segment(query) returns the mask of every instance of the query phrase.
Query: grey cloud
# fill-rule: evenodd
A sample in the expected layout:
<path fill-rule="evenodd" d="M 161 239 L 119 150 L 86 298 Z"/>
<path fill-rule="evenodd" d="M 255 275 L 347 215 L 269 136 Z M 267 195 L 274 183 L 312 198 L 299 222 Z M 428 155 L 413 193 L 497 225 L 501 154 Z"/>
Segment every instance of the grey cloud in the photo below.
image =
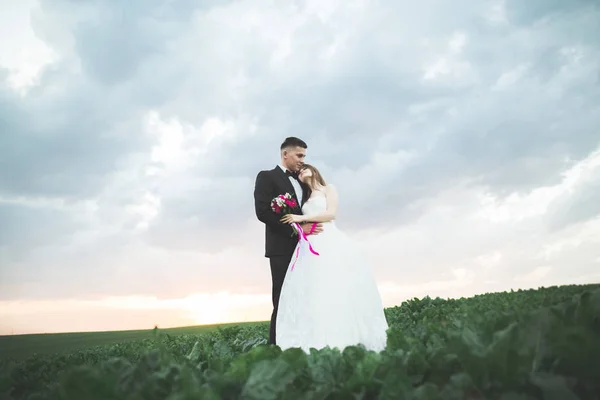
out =
<path fill-rule="evenodd" d="M 6 258 L 3 262 L 2 271 L 10 263 L 22 260 L 32 248 L 43 246 L 63 245 L 68 243 L 73 233 L 82 227 L 73 215 L 63 210 L 37 207 L 31 207 L 15 204 L 0 204 L 0 246 L 6 249 L 5 254 Z"/>
<path fill-rule="evenodd" d="M 543 18 L 550 16 L 556 16 L 563 17 L 570 12 L 576 12 L 586 8 L 593 11 L 597 3 L 593 0 L 576 0 L 567 2 L 559 0 L 534 0 L 524 3 L 517 0 L 506 0 L 505 3 L 506 14 L 511 23 L 522 25 L 530 25 L 539 21 Z"/>
<path fill-rule="evenodd" d="M 527 191 L 539 186 L 557 183 L 560 178 L 559 174 L 565 167 L 564 158 L 582 159 L 597 145 L 597 128 L 600 124 L 596 100 L 600 94 L 600 87 L 589 82 L 594 82 L 600 54 L 598 46 L 586 49 L 583 59 L 568 66 L 564 56 L 555 54 L 556 59 L 562 59 L 561 68 L 567 69 L 561 77 L 557 68 L 553 76 L 539 82 L 534 68 L 511 88 L 501 93 L 482 90 L 476 94 L 468 90 L 455 98 L 454 109 L 458 109 L 459 118 L 441 114 L 437 109 L 428 114 L 433 124 L 423 126 L 427 132 L 444 131 L 431 150 L 432 157 L 421 158 L 397 175 L 392 184 L 386 182 L 387 188 L 372 189 L 390 194 L 390 201 L 404 206 L 418 198 L 452 186 L 462 179 L 470 179 L 476 184 L 485 186 L 497 194 L 504 195 L 517 191 Z M 361 219 L 362 224 L 372 225 L 369 221 L 383 222 L 388 211 L 380 208 L 381 218 L 370 217 Z M 561 40 L 564 46 L 574 43 L 575 39 L 572 34 Z M 420 186 L 429 186 L 417 196 L 409 196 Z M 511 48 L 519 52 L 519 43 L 515 42 Z M 580 19 L 587 20 L 586 16 L 581 12 Z M 401 188 L 400 193 L 394 193 L 394 188 Z M 547 55 L 548 51 L 542 48 L 542 54 Z M 568 68 L 577 69 L 569 74 Z M 515 60 L 517 65 L 524 60 Z M 561 29 L 555 35 L 560 36 Z M 535 59 L 536 52 L 531 57 Z"/>
<path fill-rule="evenodd" d="M 66 52 L 65 35 L 72 35 L 83 69 L 84 75 L 73 74 L 69 58 L 55 64 L 42 73 L 39 84 L 22 99 L 5 86 L 0 87 L 0 119 L 3 123 L 3 134 L 0 144 L 5 153 L 0 162 L 0 193 L 7 195 L 19 194 L 70 197 L 88 197 L 97 194 L 106 183 L 107 178 L 121 159 L 133 153 L 148 151 L 151 139 L 140 134 L 140 110 L 144 105 L 157 106 L 170 96 L 170 91 L 151 89 L 143 82 L 136 81 L 134 86 L 126 83 L 150 57 L 157 55 L 199 7 L 194 2 L 183 1 L 168 8 L 157 2 L 129 2 L 117 5 L 99 2 L 75 6 L 70 2 L 43 2 L 35 20 L 38 34 L 51 45 Z M 146 72 L 143 76 L 151 83 L 153 77 Z M 219 1 L 204 5 L 221 5 L 227 2 Z M 164 59 L 155 59 L 153 63 L 164 63 Z M 118 82 L 125 86 L 109 86 Z"/>
<path fill-rule="evenodd" d="M 44 94 L 43 97 L 19 99 L 5 88 L 0 88 L 0 117 L 4 122 L 6 130 L 0 141 L 4 154 L 0 163 L 0 193 L 7 195 L 37 195 L 69 197 L 89 197 L 101 190 L 108 174 L 114 170 L 116 161 L 131 152 L 141 150 L 148 144 L 147 139 L 136 133 L 131 120 L 123 120 L 125 109 L 118 110 L 121 105 L 133 112 L 132 107 L 108 102 L 109 93 L 91 86 L 68 85 L 63 95 Z M 65 80 L 50 79 L 45 85 L 66 84 Z"/>
<path fill-rule="evenodd" d="M 565 192 L 550 205 L 548 212 L 550 216 L 547 221 L 548 228 L 552 231 L 560 231 L 590 220 L 596 218 L 600 217 L 600 168 L 597 167 L 589 177 L 579 184 L 570 192 Z"/>
<path fill-rule="evenodd" d="M 127 20 L 115 19 L 107 25 L 103 24 L 93 28 L 88 25 L 82 25 L 78 32 L 76 45 L 82 61 L 82 66 L 89 74 L 105 84 L 116 84 L 128 79 L 135 73 L 139 64 L 143 62 L 145 58 L 156 55 L 162 50 L 160 44 L 155 41 L 160 38 L 160 32 L 149 30 L 140 31 L 136 26 L 136 20 Z M 154 35 L 147 34 L 154 33 Z"/>
<path fill-rule="evenodd" d="M 552 8 L 546 3 L 507 2 L 508 25 L 487 23 L 483 17 L 487 4 L 469 0 L 460 6 L 442 1 L 403 6 L 380 2 L 358 13 L 342 10 L 325 23 L 313 16 L 290 37 L 292 52 L 278 67 L 269 64 L 277 38 L 265 38 L 265 32 L 247 21 L 229 25 L 218 19 L 220 6 L 231 2 L 180 2 L 169 8 L 158 2 L 95 3 L 45 2 L 36 21 L 41 36 L 60 50 L 76 52 L 44 72 L 38 85 L 22 100 L 7 89 L 0 89 L 0 122 L 9 134 L 0 140 L 5 155 L 0 159 L 0 194 L 76 198 L 104 196 L 107 190 L 115 191 L 100 203 L 100 217 L 128 206 L 147 188 L 161 199 L 160 212 L 141 239 L 151 246 L 180 251 L 198 250 L 214 252 L 245 243 L 247 220 L 256 225 L 251 191 L 257 171 L 275 166 L 280 141 L 291 134 L 308 141 L 308 162 L 316 164 L 341 191 L 346 229 L 379 228 L 386 230 L 417 220 L 430 206 L 428 200 L 441 191 L 467 183 L 483 186 L 499 196 L 557 182 L 566 157 L 581 159 L 597 144 L 595 126 L 600 126 L 598 72 L 600 50 L 595 41 L 599 11 L 584 7 L 584 0 Z M 149 108 L 156 108 L 164 119 L 174 117 L 198 127 L 210 116 L 234 122 L 239 130 L 235 137 L 217 137 L 206 146 L 193 167 L 177 176 L 188 189 L 182 192 L 171 191 L 169 183 L 142 175 L 155 139 L 143 134 L 140 119 Z M 466 64 L 462 75 L 447 76 L 440 82 L 423 81 L 424 67 L 441 58 Z M 110 187 L 125 160 L 139 155 L 136 179 Z M 68 256 L 71 263 L 87 260 L 88 274 L 103 274 L 103 263 L 93 261 L 93 251 Z M 459 30 L 468 36 L 465 47 L 455 55 L 448 48 L 449 36 Z M 339 32 L 346 40 L 330 60 L 318 58 L 327 45 L 337 41 Z M 491 90 L 503 73 L 516 70 L 514 86 Z M 415 156 L 377 165 L 374 154 L 392 158 L 399 150 Z M 129 222 L 121 227 L 120 241 L 138 235 Z M 123 251 L 101 261 L 112 265 L 128 253 Z M 112 268 L 101 287 L 107 291 L 116 273 Z M 70 68 L 80 60 L 84 76 L 73 75 Z M 244 15 L 243 2 L 227 11 Z M 374 197 L 385 195 L 384 204 L 373 208 Z M 580 59 L 564 51 L 569 46 L 582 53 Z M 252 135 L 246 118 L 255 119 L 257 130 Z M 105 252 L 115 243 L 109 242 L 96 248 Z M 591 211 L 567 218 L 588 218 Z M 152 286 L 147 276 L 139 288 Z M 36 227 L 23 225 L 22 232 Z M 384 27 L 395 26 L 395 34 Z"/>
<path fill-rule="evenodd" d="M 75 47 L 85 69 L 89 74 L 107 85 L 117 84 L 132 78 L 141 64 L 146 62 L 151 58 L 157 58 L 164 61 L 164 53 L 169 41 L 175 37 L 199 8 L 196 2 L 185 0 L 171 3 L 167 5 L 158 1 L 137 1 L 114 4 L 95 2 L 92 14 L 82 12 L 83 16 L 74 30 Z M 222 3 L 213 1 L 205 3 L 206 6 Z M 87 4 L 80 11 L 85 11 L 91 5 Z"/>
<path fill-rule="evenodd" d="M 186 249 L 214 253 L 241 245 L 247 237 L 246 230 L 249 213 L 253 213 L 254 208 L 252 195 L 253 191 L 254 180 L 247 178 L 242 179 L 225 179 L 215 180 L 200 187 L 192 187 L 182 196 L 174 197 L 166 193 L 162 193 L 162 211 L 151 223 L 150 227 L 143 237 L 150 245 L 175 249 Z"/>
<path fill-rule="evenodd" d="M 215 145 L 210 155 L 199 163 L 201 171 L 208 171 L 216 179 L 238 176 L 253 177 L 258 170 L 269 168 L 276 162 L 277 143 L 273 138 L 297 135 L 309 143 L 308 162 L 317 161 L 334 180 L 346 175 L 337 172 L 346 168 L 356 171 L 371 161 L 372 151 L 393 152 L 402 149 L 422 154 L 400 170 L 388 169 L 372 172 L 381 175 L 376 180 L 361 174 L 362 185 L 340 186 L 352 219 L 347 226 L 354 228 L 411 222 L 423 211 L 422 200 L 466 180 L 487 187 L 496 194 L 505 195 L 559 182 L 565 156 L 576 159 L 584 158 L 595 143 L 596 131 L 592 128 L 600 124 L 593 100 L 600 95 L 599 87 L 586 85 L 593 76 L 599 52 L 597 46 L 586 48 L 584 58 L 574 64 L 559 49 L 587 39 L 582 29 L 569 31 L 579 21 L 589 21 L 583 10 L 570 16 L 566 25 L 556 16 L 544 28 L 529 31 L 530 42 L 524 41 L 525 35 L 506 35 L 503 29 L 489 29 L 486 36 L 470 35 L 459 59 L 471 63 L 479 77 L 467 85 L 429 85 L 421 81 L 423 71 L 400 59 L 390 60 L 369 34 L 364 36 L 339 58 L 347 61 L 338 71 L 340 79 L 321 74 L 315 62 L 301 77 L 304 84 L 298 88 L 297 80 L 275 82 L 260 94 L 258 89 L 262 76 L 246 90 L 258 96 L 248 106 L 260 116 L 258 134 Z M 511 88 L 491 90 L 502 74 L 523 65 L 529 65 Z M 385 193 L 394 210 L 383 206 L 364 213 L 373 193 Z M 419 115 L 410 114 L 410 105 L 439 101 L 437 105 Z M 320 35 L 323 40 L 332 40 L 325 26 L 313 21 L 317 29 L 312 29 L 311 36 Z M 290 57 L 289 66 L 306 58 L 301 45 Z M 463 18 L 452 14 L 448 20 L 459 21 Z M 446 21 L 446 33 L 452 33 L 451 25 Z M 572 72 L 564 72 L 564 68 L 579 68 Z M 214 195 L 224 196 L 225 192 L 217 190 Z M 590 100 L 582 103 L 582 96 Z"/>

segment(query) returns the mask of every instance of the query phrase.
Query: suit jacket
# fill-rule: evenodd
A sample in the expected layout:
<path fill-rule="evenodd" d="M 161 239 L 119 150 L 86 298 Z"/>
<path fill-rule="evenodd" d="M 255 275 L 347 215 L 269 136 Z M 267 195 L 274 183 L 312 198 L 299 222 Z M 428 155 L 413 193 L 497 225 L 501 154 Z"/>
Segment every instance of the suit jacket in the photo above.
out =
<path fill-rule="evenodd" d="M 286 192 L 292 194 L 297 201 L 298 206 L 293 209 L 291 213 L 301 215 L 302 213 L 301 206 L 293 186 L 285 172 L 278 165 L 274 169 L 260 171 L 256 178 L 254 193 L 255 209 L 256 215 L 259 220 L 265 224 L 265 257 L 282 256 L 291 256 L 299 239 L 293 234 L 295 230 L 291 225 L 280 222 L 281 215 L 274 213 L 271 208 L 271 202 L 273 198 Z M 302 205 L 310 195 L 308 186 L 300 182 L 303 192 Z"/>

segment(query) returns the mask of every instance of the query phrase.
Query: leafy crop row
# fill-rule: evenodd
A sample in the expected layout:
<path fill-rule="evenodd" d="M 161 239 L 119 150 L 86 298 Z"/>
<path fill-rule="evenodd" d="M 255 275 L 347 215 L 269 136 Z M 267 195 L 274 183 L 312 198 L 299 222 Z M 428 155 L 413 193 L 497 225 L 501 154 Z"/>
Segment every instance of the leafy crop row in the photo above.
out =
<path fill-rule="evenodd" d="M 448 300 L 426 298 L 407 301 L 398 307 L 385 309 L 390 326 L 387 349 L 380 353 L 366 351 L 359 345 L 340 350 L 327 348 L 304 353 L 296 348 L 282 352 L 278 347 L 265 345 L 269 327 L 265 324 L 250 327 L 236 326 L 201 335 L 170 336 L 157 331 L 155 338 L 96 348 L 65 355 L 35 356 L 23 361 L 1 362 L 0 399 L 166 399 L 173 400 L 198 399 L 484 399 L 600 399 L 600 285 L 566 286 L 482 295 L 466 299 Z"/>

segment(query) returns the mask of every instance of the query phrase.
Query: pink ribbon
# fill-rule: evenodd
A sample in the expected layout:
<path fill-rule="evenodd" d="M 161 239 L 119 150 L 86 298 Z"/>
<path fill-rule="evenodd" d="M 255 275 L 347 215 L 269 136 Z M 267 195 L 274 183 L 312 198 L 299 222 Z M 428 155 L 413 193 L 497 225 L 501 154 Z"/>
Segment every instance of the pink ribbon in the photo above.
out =
<path fill-rule="evenodd" d="M 298 238 L 300 243 L 303 239 L 307 242 L 309 246 L 309 250 L 314 254 L 318 256 L 321 255 L 313 249 L 311 244 L 302 228 L 298 223 L 294 223 L 298 231 Z M 297 260 L 299 256 L 300 246 L 297 246 L 295 258 L 291 268 L 293 271 Z M 315 230 L 316 224 L 313 224 L 310 233 L 311 233 Z"/>

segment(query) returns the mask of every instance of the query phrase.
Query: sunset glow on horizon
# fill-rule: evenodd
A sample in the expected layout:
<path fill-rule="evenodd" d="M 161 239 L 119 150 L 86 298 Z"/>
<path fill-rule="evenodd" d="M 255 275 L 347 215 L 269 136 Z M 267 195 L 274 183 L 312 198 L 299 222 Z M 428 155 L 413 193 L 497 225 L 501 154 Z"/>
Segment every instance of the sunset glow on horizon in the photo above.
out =
<path fill-rule="evenodd" d="M 156 326 L 163 329 L 190 326 L 265 321 L 270 318 L 271 308 L 271 294 L 239 294 L 223 292 L 213 294 L 200 293 L 177 299 L 158 299 L 154 297 L 134 296 L 112 297 L 99 300 L 53 300 L 0 302 L 0 335 L 107 331 L 152 329 Z M 496 282 L 488 282 L 483 286 L 476 286 L 465 270 L 455 270 L 453 279 L 442 281 L 433 281 L 422 285 L 404 286 L 386 282 L 379 285 L 385 307 L 399 306 L 405 300 L 426 297 L 456 298 L 468 297 L 489 292 L 524 289 L 533 289 L 544 286 L 597 283 L 600 279 L 600 273 L 578 279 L 561 282 L 542 279 L 546 272 L 537 272 L 528 277 L 524 277 L 512 287 L 504 287 Z M 534 283 L 538 279 L 546 283 L 538 285 Z"/>
<path fill-rule="evenodd" d="M 15 334 L 126 330 L 151 329 L 155 326 L 163 328 L 198 325 L 209 325 L 223 323 L 265 320 L 269 314 L 270 295 L 242 295 L 223 292 L 212 294 L 196 294 L 180 299 L 159 299 L 151 297 L 137 296 L 112 297 L 99 300 L 49 300 L 0 302 L 0 335 Z"/>

